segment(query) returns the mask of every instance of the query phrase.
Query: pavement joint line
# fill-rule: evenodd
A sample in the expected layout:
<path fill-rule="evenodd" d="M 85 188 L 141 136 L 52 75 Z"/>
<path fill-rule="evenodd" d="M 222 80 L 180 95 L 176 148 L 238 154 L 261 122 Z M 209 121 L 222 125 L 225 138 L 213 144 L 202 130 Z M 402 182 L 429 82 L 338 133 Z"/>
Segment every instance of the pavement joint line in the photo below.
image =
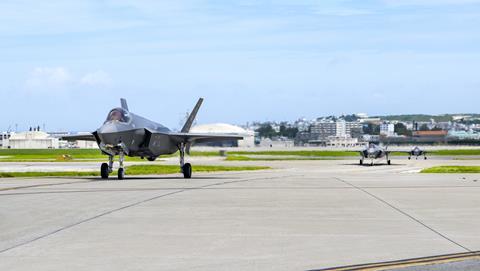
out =
<path fill-rule="evenodd" d="M 33 185 L 21 186 L 4 188 L 0 188 L 0 192 L 5 191 L 16 190 L 30 188 L 44 187 L 53 186 L 63 185 L 81 183 L 86 183 L 93 182 L 93 180 L 88 180 L 90 181 L 76 181 L 59 183 L 55 183 L 41 184 Z"/>
<path fill-rule="evenodd" d="M 353 271 L 358 270 L 369 271 L 392 270 L 392 267 L 396 269 L 401 268 L 421 266 L 455 262 L 473 259 L 480 259 L 480 251 L 471 251 L 473 252 L 468 252 L 449 254 L 433 256 L 407 259 L 398 260 L 383 262 L 354 265 L 335 267 L 322 269 L 310 270 L 311 271 Z"/>
<path fill-rule="evenodd" d="M 193 187 L 165 187 L 163 188 L 136 188 L 128 189 L 130 188 L 118 189 L 95 189 L 73 190 L 74 189 L 67 190 L 45 191 L 28 192 L 8 193 L 0 193 L 0 197 L 3 196 L 10 196 L 50 194 L 57 194 L 80 193 L 98 193 L 121 192 L 138 192 L 151 191 L 174 190 L 189 188 Z M 272 189 L 283 190 L 281 189 L 290 190 L 353 190 L 358 188 L 352 187 L 277 187 L 269 186 L 267 187 L 239 187 L 231 188 L 227 187 L 213 188 L 215 187 L 209 188 L 207 187 L 202 189 L 223 190 L 257 190 Z M 406 186 L 400 187 L 378 186 L 373 187 L 366 187 L 369 189 L 436 189 L 459 188 L 480 188 L 480 186 Z"/>
<path fill-rule="evenodd" d="M 408 213 L 395 206 L 387 201 L 372 193 L 361 187 L 354 185 L 347 181 L 337 177 L 333 178 L 337 180 L 351 186 L 368 195 L 388 206 L 394 210 L 400 213 L 421 225 L 427 229 L 441 237 L 446 240 L 459 247 L 468 252 L 473 252 L 472 250 L 465 246 L 457 242 L 438 231 Z"/>
<path fill-rule="evenodd" d="M 96 215 L 76 222 L 62 227 L 50 232 L 41 235 L 29 240 L 24 241 L 7 248 L 0 250 L 0 254 L 20 247 L 48 237 L 58 233 L 74 227 L 119 211 L 120 211 L 152 201 L 157 199 L 162 198 L 181 193 L 193 190 L 201 190 L 208 187 L 224 185 L 234 183 L 262 180 L 268 180 L 289 177 L 298 176 L 302 175 L 294 174 L 296 175 L 285 175 L 279 176 L 263 177 L 249 178 L 237 180 L 221 182 L 193 187 L 180 189 L 176 191 L 164 194 L 159 195 L 139 201 L 113 209 L 101 213 Z"/>

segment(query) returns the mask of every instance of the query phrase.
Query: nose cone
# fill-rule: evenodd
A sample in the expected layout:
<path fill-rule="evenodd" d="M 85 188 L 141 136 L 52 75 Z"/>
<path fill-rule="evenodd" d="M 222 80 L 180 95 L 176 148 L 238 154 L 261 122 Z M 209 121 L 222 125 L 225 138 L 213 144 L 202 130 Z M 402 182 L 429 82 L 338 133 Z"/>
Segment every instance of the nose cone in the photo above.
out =
<path fill-rule="evenodd" d="M 111 121 L 109 122 L 107 122 L 98 129 L 97 132 L 100 134 L 106 134 L 120 132 L 124 131 L 128 129 L 128 126 L 119 122 Z"/>
<path fill-rule="evenodd" d="M 126 124 L 114 121 L 104 123 L 100 128 L 97 129 L 97 133 L 102 143 L 106 144 L 115 145 L 125 141 L 127 139 L 128 130 L 130 130 L 130 126 Z"/>

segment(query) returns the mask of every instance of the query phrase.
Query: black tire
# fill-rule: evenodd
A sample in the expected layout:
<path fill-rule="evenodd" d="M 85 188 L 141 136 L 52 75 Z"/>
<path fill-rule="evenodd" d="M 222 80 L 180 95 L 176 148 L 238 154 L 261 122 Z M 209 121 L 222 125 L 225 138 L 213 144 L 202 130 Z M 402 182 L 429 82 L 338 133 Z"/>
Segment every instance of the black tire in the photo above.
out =
<path fill-rule="evenodd" d="M 123 168 L 119 168 L 118 171 L 118 178 L 119 180 L 123 180 L 125 176 L 125 172 Z"/>
<path fill-rule="evenodd" d="M 427 157 L 424 157 L 424 160 L 427 160 Z"/>
<path fill-rule="evenodd" d="M 155 161 L 157 157 L 147 157 L 147 160 L 150 161 Z"/>
<path fill-rule="evenodd" d="M 182 171 L 185 179 L 186 177 L 187 179 L 191 178 L 192 174 L 192 168 L 190 163 L 186 163 L 182 168 Z"/>
<path fill-rule="evenodd" d="M 408 157 L 408 160 L 411 160 L 411 157 Z"/>
<path fill-rule="evenodd" d="M 391 160 L 388 160 L 387 163 L 389 165 L 391 165 Z"/>
<path fill-rule="evenodd" d="M 360 165 L 363 165 L 363 160 L 360 160 Z"/>
<path fill-rule="evenodd" d="M 109 175 L 109 168 L 107 163 L 102 163 L 101 166 L 101 178 L 104 179 L 108 179 Z"/>

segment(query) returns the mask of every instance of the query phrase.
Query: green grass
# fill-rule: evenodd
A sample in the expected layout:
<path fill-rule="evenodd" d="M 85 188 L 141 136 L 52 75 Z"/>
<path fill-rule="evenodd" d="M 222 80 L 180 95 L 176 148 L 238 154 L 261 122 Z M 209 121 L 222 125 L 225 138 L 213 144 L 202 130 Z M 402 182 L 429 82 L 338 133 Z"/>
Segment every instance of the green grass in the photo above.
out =
<path fill-rule="evenodd" d="M 439 150 L 427 152 L 427 154 L 443 156 L 454 156 L 467 155 L 465 156 L 472 155 L 480 155 L 480 149 L 453 149 L 451 150 Z"/>
<path fill-rule="evenodd" d="M 337 160 L 342 158 L 336 157 L 338 158 L 332 157 L 294 157 L 296 156 L 288 157 L 277 157 L 273 156 L 267 157 L 253 157 L 238 155 L 230 155 L 224 160 L 229 161 L 284 161 L 305 160 Z"/>
<path fill-rule="evenodd" d="M 101 161 L 106 160 L 106 155 L 102 154 L 99 149 L 0 149 L 0 162 L 68 162 L 91 161 Z M 190 156 L 219 156 L 219 152 L 191 152 Z M 126 161 L 141 161 L 141 158 L 137 157 L 125 157 Z M 178 156 L 178 153 L 168 155 L 163 155 L 159 158 Z"/>
<path fill-rule="evenodd" d="M 422 170 L 421 173 L 480 173 L 480 166 L 436 166 L 438 167 L 433 167 L 425 169 Z"/>
<path fill-rule="evenodd" d="M 65 172 L 0 172 L 0 178 L 17 177 L 71 177 L 94 176 L 98 176 L 100 175 L 98 171 L 76 172 L 69 171 Z M 171 174 L 180 173 L 179 166 L 173 165 L 134 165 L 126 167 L 125 171 L 127 175 L 150 175 Z M 204 165 L 194 165 L 191 169 L 195 172 L 209 172 L 232 171 L 238 171 L 259 170 L 270 169 L 270 167 L 258 166 L 226 166 Z M 117 175 L 114 171 L 113 175 Z"/>
<path fill-rule="evenodd" d="M 336 157 L 357 156 L 359 152 L 355 151 L 320 151 L 315 150 L 311 151 L 235 151 L 227 152 L 227 154 L 236 155 L 261 155 L 282 156 L 297 156 L 320 157 Z"/>
<path fill-rule="evenodd" d="M 106 155 L 103 155 L 100 150 L 96 149 L 0 149 L 0 162 L 69 162 L 92 161 L 101 161 L 106 160 Z M 226 154 L 238 156 L 251 156 L 248 158 L 226 158 L 230 161 L 268 160 L 298 160 L 300 159 L 291 157 L 277 159 L 273 156 L 290 156 L 305 157 L 306 160 L 320 160 L 319 157 L 351 157 L 358 156 L 358 151 L 341 151 L 301 150 L 294 150 L 290 151 L 228 151 Z M 455 149 L 453 150 L 440 150 L 427 152 L 429 155 L 448 156 L 469 156 L 476 155 L 480 156 L 480 149 Z M 192 151 L 190 156 L 219 156 L 219 151 Z M 140 157 L 126 157 L 126 161 L 141 161 Z M 272 156 L 272 158 L 257 158 L 251 157 L 258 155 Z M 159 157 L 177 157 L 178 153 L 168 155 L 163 155 Z M 399 156 L 405 156 L 405 153 L 401 153 L 393 152 L 392 155 Z"/>

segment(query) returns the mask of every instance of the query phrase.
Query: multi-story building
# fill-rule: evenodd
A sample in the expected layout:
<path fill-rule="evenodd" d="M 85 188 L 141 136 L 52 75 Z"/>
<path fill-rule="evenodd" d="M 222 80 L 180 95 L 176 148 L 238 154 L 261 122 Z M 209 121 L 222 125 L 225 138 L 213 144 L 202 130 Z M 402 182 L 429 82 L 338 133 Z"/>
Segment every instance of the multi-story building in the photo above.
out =
<path fill-rule="evenodd" d="M 323 139 L 328 137 L 329 136 L 335 136 L 337 127 L 336 122 L 332 121 L 319 121 L 314 123 L 311 127 L 311 134 L 315 134 L 318 139 Z"/>
<path fill-rule="evenodd" d="M 392 123 L 382 123 L 380 126 L 380 135 L 387 136 L 393 136 L 395 135 L 394 128 L 394 124 Z"/>

